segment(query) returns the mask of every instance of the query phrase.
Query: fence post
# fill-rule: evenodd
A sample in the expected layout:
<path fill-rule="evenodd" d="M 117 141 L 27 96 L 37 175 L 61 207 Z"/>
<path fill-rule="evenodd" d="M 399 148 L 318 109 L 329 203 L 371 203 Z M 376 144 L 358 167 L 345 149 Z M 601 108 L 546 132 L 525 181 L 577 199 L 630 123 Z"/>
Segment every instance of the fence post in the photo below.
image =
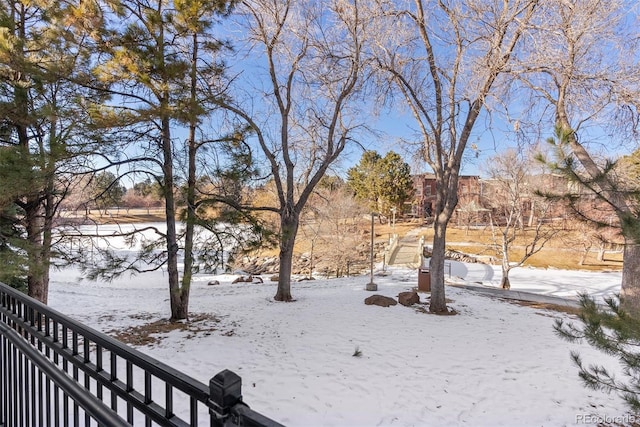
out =
<path fill-rule="evenodd" d="M 210 380 L 209 387 L 210 394 L 209 399 L 212 406 L 210 412 L 212 416 L 212 420 L 215 420 L 213 425 L 221 427 L 225 425 L 227 418 L 230 416 L 231 410 L 235 405 L 242 402 L 241 384 L 242 382 L 241 377 L 229 370 L 225 369 L 217 374 Z"/>

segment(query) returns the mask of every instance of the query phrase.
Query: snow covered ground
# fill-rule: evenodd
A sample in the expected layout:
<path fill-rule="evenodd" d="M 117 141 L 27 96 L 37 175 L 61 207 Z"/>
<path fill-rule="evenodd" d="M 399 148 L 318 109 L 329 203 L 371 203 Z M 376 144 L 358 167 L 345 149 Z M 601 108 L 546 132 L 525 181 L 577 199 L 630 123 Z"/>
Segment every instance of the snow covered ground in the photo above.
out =
<path fill-rule="evenodd" d="M 512 270 L 509 275 L 511 282 L 512 290 L 565 298 L 577 298 L 578 294 L 585 292 L 602 301 L 603 297 L 615 295 L 620 292 L 621 272 L 601 272 L 597 273 L 586 271 L 571 271 L 552 269 L 539 269 L 523 267 Z M 451 277 L 454 282 L 459 277 L 466 283 L 475 285 L 479 284 L 488 287 L 499 288 L 502 273 L 500 266 L 480 264 L 470 264 L 455 262 L 451 262 Z"/>
<path fill-rule="evenodd" d="M 254 409 L 289 426 L 554 426 L 594 424 L 604 418 L 616 420 L 627 412 L 619 397 L 583 388 L 570 359 L 570 350 L 577 350 L 588 364 L 596 362 L 617 370 L 617 362 L 585 345 L 568 344 L 553 333 L 554 318 L 570 316 L 516 305 L 462 289 L 447 287 L 450 305 L 460 313 L 455 316 L 437 316 L 399 305 L 387 308 L 364 305 L 363 300 L 372 293 L 364 290 L 368 277 L 299 282 L 293 285 L 294 303 L 274 303 L 275 284 L 231 284 L 235 276 L 198 275 L 192 289 L 190 308 L 193 314 L 213 314 L 218 320 L 213 331 L 175 331 L 164 334 L 158 343 L 138 349 L 207 383 L 209 378 L 226 367 L 242 375 L 244 400 Z M 121 330 L 169 317 L 168 289 L 162 272 L 123 278 L 108 284 L 79 280 L 79 271 L 69 269 L 53 273 L 49 301 L 51 307 L 103 331 Z M 620 273 L 594 273 L 551 270 L 519 269 L 512 272 L 512 289 L 561 296 L 573 296 L 581 290 L 600 296 L 619 290 Z M 394 296 L 417 285 L 417 271 L 406 269 L 391 269 L 385 277 L 376 277 L 380 294 Z M 497 287 L 500 271 L 484 265 L 453 264 L 452 275 L 474 283 Z M 207 286 L 209 280 L 219 280 L 221 285 Z M 353 357 L 356 348 L 362 352 L 361 357 Z"/>

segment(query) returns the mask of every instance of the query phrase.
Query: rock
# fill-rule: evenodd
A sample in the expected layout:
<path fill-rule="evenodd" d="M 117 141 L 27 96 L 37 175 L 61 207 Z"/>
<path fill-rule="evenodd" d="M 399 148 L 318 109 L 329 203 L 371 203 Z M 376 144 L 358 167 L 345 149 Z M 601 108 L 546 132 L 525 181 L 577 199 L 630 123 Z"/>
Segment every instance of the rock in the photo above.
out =
<path fill-rule="evenodd" d="M 240 276 L 235 279 L 232 283 L 232 284 L 241 283 L 252 283 L 254 279 L 252 275 L 248 275 L 250 276 Z"/>
<path fill-rule="evenodd" d="M 208 281 L 208 286 L 213 286 L 220 285 L 220 282 L 218 280 Z"/>
<path fill-rule="evenodd" d="M 398 302 L 404 306 L 411 306 L 411 305 L 419 303 L 420 301 L 419 295 L 414 291 L 408 291 L 406 292 L 402 292 L 398 294 Z"/>
<path fill-rule="evenodd" d="M 262 278 L 258 277 L 254 277 L 252 281 L 252 283 L 257 284 L 262 284 L 263 282 Z"/>
<path fill-rule="evenodd" d="M 364 301 L 366 305 L 375 305 L 383 307 L 395 306 L 397 303 L 395 299 L 381 295 L 375 295 L 367 297 Z"/>

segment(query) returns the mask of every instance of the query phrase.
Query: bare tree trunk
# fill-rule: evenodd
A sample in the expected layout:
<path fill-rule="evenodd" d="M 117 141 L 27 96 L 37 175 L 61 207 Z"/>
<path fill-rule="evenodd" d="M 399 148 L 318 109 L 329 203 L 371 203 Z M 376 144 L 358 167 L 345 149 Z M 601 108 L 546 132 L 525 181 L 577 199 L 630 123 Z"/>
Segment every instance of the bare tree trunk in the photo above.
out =
<path fill-rule="evenodd" d="M 277 301 L 289 302 L 293 300 L 291 293 L 291 278 L 293 258 L 293 251 L 299 224 L 299 215 L 292 209 L 288 209 L 281 214 L 280 246 L 279 259 L 279 273 L 277 293 L 274 298 Z"/>
<path fill-rule="evenodd" d="M 41 205 L 37 199 L 31 200 L 25 205 L 25 217 L 28 246 L 27 250 L 29 263 L 27 276 L 28 290 L 28 295 L 46 304 L 48 295 L 48 268 L 46 268 L 43 250 Z"/>
<path fill-rule="evenodd" d="M 188 316 L 188 301 L 192 279 L 194 259 L 193 255 L 195 224 L 196 220 L 195 209 L 195 193 L 196 175 L 195 158 L 196 154 L 195 141 L 195 126 L 191 126 L 189 133 L 188 161 L 187 198 L 184 251 L 183 270 L 183 274 L 180 293 L 182 302 L 185 306 L 183 310 Z"/>
<path fill-rule="evenodd" d="M 191 64 L 190 101 L 191 105 L 188 141 L 188 163 L 187 182 L 185 239 L 184 248 L 183 275 L 181 283 L 181 298 L 184 313 L 188 318 L 188 300 L 190 292 L 190 287 L 192 280 L 194 259 L 193 255 L 195 224 L 196 220 L 196 160 L 197 150 L 196 137 L 197 117 L 195 111 L 197 104 L 197 95 L 196 91 L 197 77 L 198 39 L 197 33 L 193 33 L 193 42 Z"/>
<path fill-rule="evenodd" d="M 430 312 L 438 314 L 445 314 L 449 312 L 446 305 L 444 272 L 446 245 L 446 232 L 449 222 L 458 203 L 458 195 L 457 193 L 459 164 L 446 171 L 440 169 L 436 169 L 436 178 L 441 184 L 438 189 L 437 198 L 434 209 L 434 229 L 433 246 L 430 271 L 431 283 L 431 289 Z"/>
<path fill-rule="evenodd" d="M 509 255 L 509 240 L 506 232 L 503 232 L 502 239 L 502 259 L 501 266 L 502 274 L 501 285 L 502 289 L 510 289 L 510 285 L 509 274 L 510 270 Z"/>
<path fill-rule="evenodd" d="M 316 237 L 314 237 L 311 242 L 310 260 L 309 275 L 308 277 L 310 281 L 313 277 L 314 261 L 314 251 L 315 241 Z"/>
<path fill-rule="evenodd" d="M 582 267 L 585 263 L 591 248 L 591 245 L 585 245 L 584 248 L 583 252 L 578 264 Z"/>
<path fill-rule="evenodd" d="M 531 199 L 530 212 L 528 223 L 528 227 L 532 227 L 533 226 L 535 214 L 534 215 L 535 209 L 535 205 L 536 201 Z"/>
<path fill-rule="evenodd" d="M 625 238 L 625 246 L 623 252 L 623 264 L 621 294 L 621 302 L 623 309 L 635 317 L 640 317 L 640 245 L 631 239 Z"/>
<path fill-rule="evenodd" d="M 178 254 L 179 248 L 177 240 L 176 221 L 176 209 L 174 191 L 174 177 L 173 168 L 172 145 L 170 133 L 170 125 L 168 116 L 162 119 L 162 139 L 163 161 L 164 188 L 165 208 L 167 230 L 166 234 L 167 252 L 167 271 L 170 294 L 171 320 L 179 320 L 188 318 L 188 291 L 185 296 L 181 289 L 179 281 L 178 264 Z"/>
<path fill-rule="evenodd" d="M 434 230 L 433 245 L 430 272 L 431 286 L 430 312 L 438 314 L 444 314 L 449 312 L 446 305 L 444 272 L 446 245 L 446 230 L 455 208 L 458 202 L 457 193 L 458 180 L 457 169 L 447 173 L 441 170 L 436 171 L 436 176 L 439 182 L 444 183 L 439 187 L 434 214 Z"/>
<path fill-rule="evenodd" d="M 601 242 L 599 246 L 598 255 L 597 254 L 597 259 L 599 262 L 603 262 L 604 261 L 605 249 L 605 243 L 603 242 Z"/>
<path fill-rule="evenodd" d="M 45 202 L 49 202 L 48 209 L 44 209 L 41 200 L 37 197 L 27 202 L 25 206 L 25 225 L 27 233 L 28 249 L 27 247 L 28 259 L 28 272 L 27 277 L 28 291 L 28 295 L 45 304 L 48 302 L 48 292 L 50 277 L 51 250 L 52 240 L 52 215 L 51 211 L 53 201 L 51 195 L 46 198 Z"/>
<path fill-rule="evenodd" d="M 36 269 L 39 279 L 29 286 L 29 295 L 46 304 L 48 303 L 48 293 L 50 278 L 51 255 L 53 242 L 53 221 L 56 210 L 54 196 L 54 177 L 52 172 L 47 178 L 46 195 L 44 202 L 44 216 L 40 230 L 42 237 L 40 252 L 40 264 Z"/>
<path fill-rule="evenodd" d="M 634 316 L 640 316 L 640 248 L 633 237 L 625 235 L 625 246 L 623 256 L 623 272 L 621 288 L 621 297 L 625 300 L 622 307 Z M 562 98 L 557 102 L 556 121 L 557 125 L 566 133 L 567 140 L 573 152 L 587 172 L 594 179 L 601 175 L 601 170 L 584 147 L 578 140 L 576 135 L 571 129 L 565 105 Z M 638 221 L 637 217 L 622 194 L 616 190 L 615 183 L 611 183 L 606 176 L 603 183 L 597 183 L 602 196 L 614 207 L 622 225 L 631 217 L 633 221 Z M 599 261 L 604 259 L 604 244 L 602 244 L 598 257 Z M 623 229 L 623 234 L 627 231 Z"/>
<path fill-rule="evenodd" d="M 500 286 L 501 284 L 501 288 L 506 290 L 510 289 L 510 281 L 509 277 L 510 269 L 511 269 L 509 263 L 508 254 L 507 254 L 503 252 L 503 257 L 501 265 L 502 276 Z"/>
<path fill-rule="evenodd" d="M 448 311 L 446 304 L 444 277 L 445 252 L 446 238 L 446 231 L 449 218 L 445 218 L 443 214 L 439 214 L 434 222 L 434 231 L 432 256 L 430 266 L 431 290 L 430 307 L 429 305 L 430 312 L 440 314 L 447 313 Z"/>
<path fill-rule="evenodd" d="M 503 253 L 503 259 L 501 265 L 502 276 L 500 285 L 502 289 L 506 290 L 510 289 L 509 270 L 508 263 L 508 259 L 505 260 L 505 256 Z"/>
<path fill-rule="evenodd" d="M 503 265 L 502 271 L 501 286 L 502 289 L 509 290 L 510 288 L 509 270 L 510 269 L 505 269 Z"/>

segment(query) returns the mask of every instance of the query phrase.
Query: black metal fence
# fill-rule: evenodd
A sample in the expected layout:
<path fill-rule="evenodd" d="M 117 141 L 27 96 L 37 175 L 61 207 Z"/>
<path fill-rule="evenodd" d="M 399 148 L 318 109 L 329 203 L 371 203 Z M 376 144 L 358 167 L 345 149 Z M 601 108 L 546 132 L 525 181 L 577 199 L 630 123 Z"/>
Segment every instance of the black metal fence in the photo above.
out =
<path fill-rule="evenodd" d="M 109 426 L 280 426 L 280 424 L 252 410 L 242 401 L 241 378 L 227 369 L 212 377 L 208 386 L 108 336 L 83 325 L 12 288 L 0 283 L 0 427 Z"/>

